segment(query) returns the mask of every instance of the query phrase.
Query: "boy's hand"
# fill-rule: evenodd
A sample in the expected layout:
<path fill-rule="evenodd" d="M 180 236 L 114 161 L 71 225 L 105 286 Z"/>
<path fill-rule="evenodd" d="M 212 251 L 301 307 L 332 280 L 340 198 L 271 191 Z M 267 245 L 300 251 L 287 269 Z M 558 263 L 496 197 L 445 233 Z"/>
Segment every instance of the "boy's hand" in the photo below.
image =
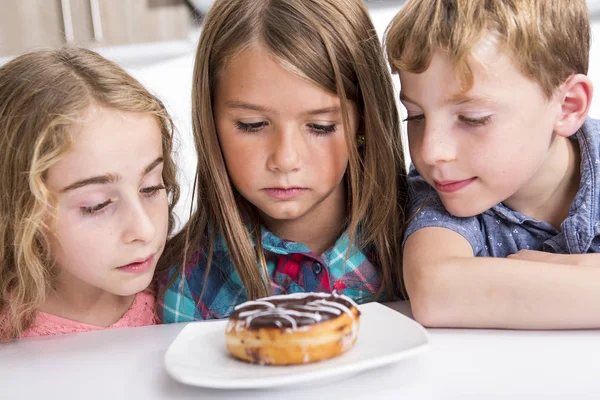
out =
<path fill-rule="evenodd" d="M 596 266 L 600 266 L 600 254 L 558 254 L 539 251 L 527 250 L 520 250 L 520 251 L 511 255 L 507 256 L 507 258 L 529 261 L 546 262 L 546 263 L 574 265 Z"/>

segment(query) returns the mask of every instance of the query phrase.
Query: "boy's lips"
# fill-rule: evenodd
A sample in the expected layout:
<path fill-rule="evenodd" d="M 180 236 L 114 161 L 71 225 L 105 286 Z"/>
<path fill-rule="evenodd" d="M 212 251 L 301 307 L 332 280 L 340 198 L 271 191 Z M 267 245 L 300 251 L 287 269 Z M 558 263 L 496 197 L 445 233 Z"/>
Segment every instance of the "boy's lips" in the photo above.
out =
<path fill-rule="evenodd" d="M 451 180 L 443 181 L 434 181 L 435 187 L 438 191 L 446 193 L 451 193 L 456 192 L 467 186 L 477 178 L 475 177 L 463 180 L 459 180 L 449 181 Z"/>
<path fill-rule="evenodd" d="M 141 273 L 145 272 L 150 269 L 153 264 L 154 254 L 153 254 L 148 257 L 144 259 L 134 261 L 134 262 L 118 267 L 117 269 L 124 272 L 137 273 Z"/>
<path fill-rule="evenodd" d="M 295 198 L 299 196 L 304 193 L 308 189 L 297 187 L 291 187 L 289 188 L 267 188 L 263 189 L 267 194 L 269 196 L 275 199 L 280 200 L 290 200 Z"/>

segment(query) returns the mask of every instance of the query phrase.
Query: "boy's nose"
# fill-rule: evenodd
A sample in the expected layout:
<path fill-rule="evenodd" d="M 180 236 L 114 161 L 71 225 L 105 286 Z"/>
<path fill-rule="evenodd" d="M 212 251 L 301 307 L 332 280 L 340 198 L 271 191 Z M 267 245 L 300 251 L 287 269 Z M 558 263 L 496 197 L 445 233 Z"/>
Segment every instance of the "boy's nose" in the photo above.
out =
<path fill-rule="evenodd" d="M 287 173 L 295 171 L 300 169 L 302 165 L 302 160 L 301 153 L 303 146 L 301 133 L 297 129 L 289 128 L 285 130 L 277 132 L 273 136 L 271 147 L 271 152 L 268 161 L 268 168 L 272 171 Z"/>
<path fill-rule="evenodd" d="M 456 146 L 449 130 L 442 127 L 426 127 L 424 131 L 420 151 L 420 155 L 423 161 L 424 162 L 429 165 L 434 165 L 445 162 L 453 161 L 456 157 Z"/>

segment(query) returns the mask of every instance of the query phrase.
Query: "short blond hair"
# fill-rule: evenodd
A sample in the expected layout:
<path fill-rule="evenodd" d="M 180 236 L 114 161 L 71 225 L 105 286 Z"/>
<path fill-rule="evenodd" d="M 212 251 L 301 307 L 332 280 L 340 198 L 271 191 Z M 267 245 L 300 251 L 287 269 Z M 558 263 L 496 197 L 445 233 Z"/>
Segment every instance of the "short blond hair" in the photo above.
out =
<path fill-rule="evenodd" d="M 497 37 L 499 49 L 507 53 L 524 76 L 538 83 L 546 96 L 550 97 L 555 89 L 573 74 L 587 74 L 590 42 L 590 31 L 588 11 L 585 0 L 409 0 L 393 20 L 386 33 L 386 45 L 388 58 L 394 72 L 404 71 L 422 74 L 428 67 L 435 49 L 440 48 L 446 51 L 454 64 L 463 94 L 473 87 L 473 74 L 468 62 L 474 47 L 490 33 Z"/>

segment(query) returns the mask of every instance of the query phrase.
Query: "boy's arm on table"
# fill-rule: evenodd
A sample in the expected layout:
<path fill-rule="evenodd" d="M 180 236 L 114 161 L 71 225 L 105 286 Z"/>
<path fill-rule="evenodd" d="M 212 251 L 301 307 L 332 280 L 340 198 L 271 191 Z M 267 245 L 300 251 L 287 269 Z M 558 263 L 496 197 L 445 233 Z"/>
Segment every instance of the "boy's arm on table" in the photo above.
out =
<path fill-rule="evenodd" d="M 543 262 L 547 262 L 557 264 L 580 265 L 600 267 L 600 253 L 576 254 L 559 254 L 528 250 L 522 250 L 514 254 L 508 256 L 508 258 L 521 260 L 525 260 Z"/>
<path fill-rule="evenodd" d="M 404 250 L 404 277 L 414 316 L 422 324 L 431 327 L 507 328 L 520 329 L 567 329 L 600 327 L 600 255 L 560 255 L 537 252 L 520 252 L 508 258 L 474 257 L 472 248 L 468 241 L 459 234 L 446 228 L 428 227 L 418 230 L 407 238 Z"/>

